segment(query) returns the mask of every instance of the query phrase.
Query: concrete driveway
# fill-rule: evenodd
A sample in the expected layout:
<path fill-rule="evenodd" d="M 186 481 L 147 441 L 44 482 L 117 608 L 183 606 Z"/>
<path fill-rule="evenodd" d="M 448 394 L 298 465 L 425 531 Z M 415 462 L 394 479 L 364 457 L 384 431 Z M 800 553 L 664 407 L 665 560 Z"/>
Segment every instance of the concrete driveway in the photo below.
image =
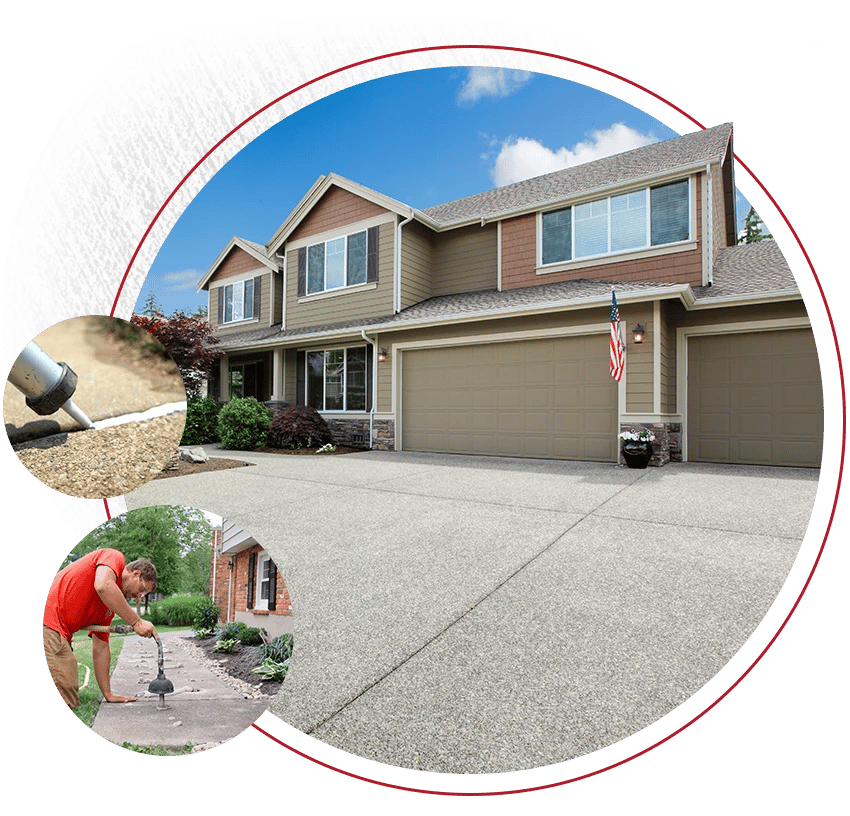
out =
<path fill-rule="evenodd" d="M 563 761 L 609 745 L 654 722 L 697 691 L 733 656 L 762 618 L 785 580 L 804 535 L 817 487 L 819 471 L 681 464 L 641 471 L 605 464 L 376 452 L 331 457 L 228 453 L 218 455 L 251 461 L 257 466 L 154 481 L 127 496 L 128 509 L 155 504 L 187 504 L 229 517 L 251 532 L 271 553 L 290 589 L 295 617 L 295 651 L 290 675 L 269 709 L 289 724 L 343 750 L 388 764 L 438 772 L 479 773 L 518 770 Z"/>

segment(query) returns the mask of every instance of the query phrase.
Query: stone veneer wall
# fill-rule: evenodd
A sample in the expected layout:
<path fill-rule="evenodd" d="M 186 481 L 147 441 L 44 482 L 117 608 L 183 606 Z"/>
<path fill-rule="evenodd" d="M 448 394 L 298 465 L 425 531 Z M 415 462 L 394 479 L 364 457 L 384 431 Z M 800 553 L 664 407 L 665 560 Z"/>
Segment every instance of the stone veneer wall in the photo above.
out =
<path fill-rule="evenodd" d="M 351 419 L 343 418 L 328 418 L 327 421 L 334 437 L 335 444 L 356 447 L 369 448 L 369 429 L 370 424 L 368 418 Z M 374 419 L 372 429 L 373 433 L 372 448 L 379 450 L 393 450 L 395 445 L 394 430 L 394 420 Z"/>
<path fill-rule="evenodd" d="M 674 421 L 669 423 L 621 423 L 620 431 L 647 429 L 655 436 L 652 444 L 653 453 L 649 463 L 649 467 L 659 467 L 671 462 L 682 461 L 682 424 Z M 619 460 L 620 464 L 626 464 L 620 449 Z"/>

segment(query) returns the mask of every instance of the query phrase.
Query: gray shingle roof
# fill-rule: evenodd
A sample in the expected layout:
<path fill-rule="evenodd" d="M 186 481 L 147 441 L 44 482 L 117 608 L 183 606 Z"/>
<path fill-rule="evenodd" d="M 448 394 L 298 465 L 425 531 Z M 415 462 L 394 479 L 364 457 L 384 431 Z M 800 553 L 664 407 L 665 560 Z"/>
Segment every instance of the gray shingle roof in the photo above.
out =
<path fill-rule="evenodd" d="M 727 123 L 708 129 L 512 184 L 423 210 L 426 215 L 438 222 L 441 227 L 474 219 L 492 217 L 534 206 L 554 203 L 610 184 L 623 183 L 697 163 L 720 159 L 724 156 L 732 130 L 732 125 Z"/>
<path fill-rule="evenodd" d="M 775 240 L 764 240 L 757 243 L 724 248 L 719 251 L 714 265 L 711 286 L 694 287 L 694 293 L 697 300 L 706 300 L 798 289 L 790 268 Z"/>

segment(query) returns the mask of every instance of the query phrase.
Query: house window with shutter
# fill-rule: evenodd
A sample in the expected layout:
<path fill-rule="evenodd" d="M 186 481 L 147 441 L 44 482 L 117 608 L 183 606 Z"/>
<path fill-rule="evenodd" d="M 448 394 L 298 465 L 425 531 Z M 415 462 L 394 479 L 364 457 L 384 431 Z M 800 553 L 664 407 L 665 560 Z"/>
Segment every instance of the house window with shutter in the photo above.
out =
<path fill-rule="evenodd" d="M 219 308 L 219 323 L 225 324 L 259 317 L 259 303 L 261 280 L 260 276 L 236 282 L 220 287 L 219 294 L 220 301 Z"/>
<path fill-rule="evenodd" d="M 540 261 L 543 266 L 686 242 L 691 239 L 690 190 L 689 178 L 679 181 L 645 188 L 542 213 L 540 217 Z"/>
<path fill-rule="evenodd" d="M 277 583 L 276 576 L 277 571 L 274 563 L 267 552 L 263 551 L 256 555 L 256 580 L 254 588 L 254 601 L 253 608 L 256 609 L 273 611 L 276 606 Z"/>
<path fill-rule="evenodd" d="M 298 251 L 298 296 L 301 297 L 377 282 L 377 262 L 378 226 L 301 247 Z"/>

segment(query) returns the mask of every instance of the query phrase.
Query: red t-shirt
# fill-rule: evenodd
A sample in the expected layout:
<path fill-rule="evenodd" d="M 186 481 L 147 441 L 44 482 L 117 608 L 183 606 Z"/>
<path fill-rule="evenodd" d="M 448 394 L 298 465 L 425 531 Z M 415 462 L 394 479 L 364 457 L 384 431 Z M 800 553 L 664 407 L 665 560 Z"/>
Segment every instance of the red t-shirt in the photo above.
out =
<path fill-rule="evenodd" d="M 109 625 L 115 615 L 103 602 L 94 587 L 95 575 L 98 566 L 108 566 L 115 574 L 118 587 L 122 587 L 122 576 L 125 565 L 125 556 L 117 550 L 108 548 L 95 550 L 62 569 L 55 577 L 47 597 L 44 616 L 44 625 L 62 634 L 70 641 L 74 633 L 90 625 Z M 108 642 L 108 633 L 91 633 Z"/>

